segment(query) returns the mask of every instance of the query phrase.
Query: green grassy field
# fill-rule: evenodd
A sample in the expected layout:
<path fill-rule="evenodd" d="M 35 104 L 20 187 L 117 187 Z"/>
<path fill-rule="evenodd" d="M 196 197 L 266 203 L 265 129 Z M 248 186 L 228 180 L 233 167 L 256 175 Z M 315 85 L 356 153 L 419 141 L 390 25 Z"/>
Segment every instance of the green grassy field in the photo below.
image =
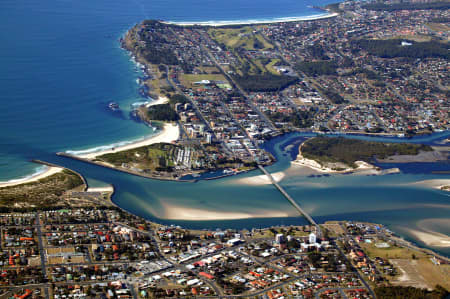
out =
<path fill-rule="evenodd" d="M 222 29 L 214 28 L 210 29 L 208 33 L 209 33 L 211 37 L 221 44 L 224 44 L 228 47 L 234 49 L 241 47 L 247 50 L 270 49 L 274 47 L 269 43 L 258 33 L 253 32 L 254 28 L 246 26 L 241 28 L 226 28 Z"/>

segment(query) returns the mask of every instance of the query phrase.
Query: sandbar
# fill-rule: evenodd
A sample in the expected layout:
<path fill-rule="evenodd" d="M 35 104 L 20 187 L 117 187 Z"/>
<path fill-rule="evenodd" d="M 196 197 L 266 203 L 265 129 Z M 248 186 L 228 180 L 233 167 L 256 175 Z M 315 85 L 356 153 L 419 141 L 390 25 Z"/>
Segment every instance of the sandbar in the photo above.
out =
<path fill-rule="evenodd" d="M 272 184 L 272 183 L 269 178 L 265 175 L 257 175 L 259 176 L 255 176 L 244 178 L 239 179 L 232 183 L 235 183 L 249 185 L 267 185 Z M 285 173 L 283 172 L 279 172 L 271 174 L 275 181 L 279 182 L 285 177 Z"/>
<path fill-rule="evenodd" d="M 221 210 L 214 211 L 198 208 L 192 208 L 170 204 L 166 202 L 161 203 L 164 208 L 164 213 L 163 218 L 169 220 L 187 220 L 196 221 L 219 220 L 233 220 L 237 219 L 260 218 L 288 217 L 293 216 L 286 212 L 276 211 L 260 211 L 256 210 L 251 212 L 244 212 L 220 211 Z"/>
<path fill-rule="evenodd" d="M 450 179 L 431 179 L 433 180 L 428 180 L 418 181 L 410 184 L 413 185 L 418 185 L 436 189 L 443 190 L 442 188 L 448 186 L 450 186 Z"/>
<path fill-rule="evenodd" d="M 422 230 L 424 231 L 414 229 L 406 228 L 406 230 L 428 246 L 439 247 L 450 247 L 450 237 L 444 234 L 427 230 Z"/>
<path fill-rule="evenodd" d="M 12 180 L 5 182 L 0 182 L 0 188 L 2 187 L 6 187 L 19 185 L 37 181 L 41 179 L 45 178 L 60 172 L 64 169 L 63 168 L 50 166 L 45 166 L 45 170 L 34 175 L 28 177 Z"/>
<path fill-rule="evenodd" d="M 113 186 L 111 185 L 107 186 L 101 187 L 90 187 L 85 191 L 88 192 L 113 192 L 114 190 Z"/>

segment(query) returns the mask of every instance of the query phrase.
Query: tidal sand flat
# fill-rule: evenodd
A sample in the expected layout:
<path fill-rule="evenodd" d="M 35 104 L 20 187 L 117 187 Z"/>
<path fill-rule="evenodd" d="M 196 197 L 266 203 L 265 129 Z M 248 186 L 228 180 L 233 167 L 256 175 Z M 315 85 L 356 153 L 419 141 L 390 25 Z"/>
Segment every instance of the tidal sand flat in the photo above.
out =
<path fill-rule="evenodd" d="M 284 217 L 297 216 L 295 215 L 290 215 L 290 213 L 279 211 L 260 210 L 256 209 L 250 212 L 226 211 L 214 210 L 210 210 L 199 208 L 192 208 L 184 206 L 179 206 L 163 202 L 162 205 L 164 207 L 165 211 L 163 218 L 169 220 L 191 220 L 197 221 L 220 220 L 233 220 L 238 219 L 261 218 L 267 218 Z"/>
<path fill-rule="evenodd" d="M 256 175 L 254 176 L 237 179 L 234 183 L 240 184 L 251 185 L 265 185 L 272 184 L 270 180 L 267 176 L 263 174 L 264 175 Z M 283 172 L 277 172 L 271 174 L 274 179 L 276 182 L 280 182 L 287 175 Z"/>
<path fill-rule="evenodd" d="M 441 233 L 429 231 L 423 231 L 412 229 L 407 229 L 408 233 L 409 232 L 417 238 L 424 243 L 429 246 L 436 247 L 450 247 L 450 237 L 447 235 Z"/>
<path fill-rule="evenodd" d="M 412 185 L 423 186 L 425 187 L 437 189 L 442 190 L 442 187 L 446 186 L 450 186 L 450 179 L 433 179 L 431 180 L 424 180 L 411 183 L 409 184 Z"/>

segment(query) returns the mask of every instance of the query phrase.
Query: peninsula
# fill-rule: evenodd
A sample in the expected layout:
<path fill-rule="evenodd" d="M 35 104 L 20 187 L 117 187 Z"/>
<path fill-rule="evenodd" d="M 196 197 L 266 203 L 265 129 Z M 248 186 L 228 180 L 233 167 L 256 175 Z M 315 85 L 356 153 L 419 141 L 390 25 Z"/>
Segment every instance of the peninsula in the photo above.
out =
<path fill-rule="evenodd" d="M 369 163 L 380 161 L 384 161 L 399 160 L 403 157 L 409 161 L 414 161 L 414 156 L 419 158 L 428 152 L 434 152 L 433 148 L 429 146 L 419 144 L 397 143 L 389 143 L 366 141 L 341 137 L 316 137 L 308 140 L 299 146 L 299 153 L 296 160 L 293 163 L 309 167 L 322 172 L 330 172 L 343 173 L 357 170 L 378 169 Z M 443 154 L 437 154 L 434 161 L 445 160 L 448 158 Z"/>

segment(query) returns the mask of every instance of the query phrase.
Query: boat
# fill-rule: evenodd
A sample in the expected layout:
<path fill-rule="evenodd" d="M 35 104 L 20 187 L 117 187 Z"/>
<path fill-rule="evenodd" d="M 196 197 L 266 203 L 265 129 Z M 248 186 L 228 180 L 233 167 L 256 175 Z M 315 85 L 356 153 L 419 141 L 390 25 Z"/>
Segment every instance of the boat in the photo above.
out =
<path fill-rule="evenodd" d="M 112 111 L 116 111 L 120 110 L 120 109 L 119 105 L 115 102 L 111 102 L 108 104 L 108 108 L 112 110 Z"/>

